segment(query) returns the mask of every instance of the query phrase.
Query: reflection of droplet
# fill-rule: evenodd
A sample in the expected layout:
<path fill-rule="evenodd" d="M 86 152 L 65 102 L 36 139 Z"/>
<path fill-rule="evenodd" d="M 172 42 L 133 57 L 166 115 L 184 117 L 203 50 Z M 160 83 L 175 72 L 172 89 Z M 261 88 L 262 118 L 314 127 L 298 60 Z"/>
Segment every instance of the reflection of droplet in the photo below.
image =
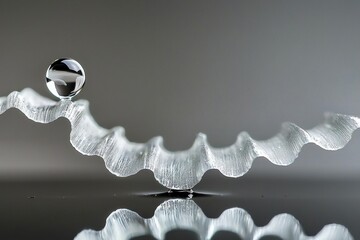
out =
<path fill-rule="evenodd" d="M 85 73 L 82 67 L 78 62 L 73 59 L 67 58 L 63 58 L 56 60 L 51 64 L 47 70 L 46 75 L 46 80 L 47 86 L 51 93 L 60 99 L 70 99 L 79 93 L 83 87 L 85 83 Z"/>

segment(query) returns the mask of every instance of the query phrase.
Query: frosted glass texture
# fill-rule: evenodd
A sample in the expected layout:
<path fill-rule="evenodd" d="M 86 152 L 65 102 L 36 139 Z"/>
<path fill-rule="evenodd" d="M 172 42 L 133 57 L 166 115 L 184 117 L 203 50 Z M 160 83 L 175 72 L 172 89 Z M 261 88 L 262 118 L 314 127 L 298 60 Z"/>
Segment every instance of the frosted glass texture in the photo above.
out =
<path fill-rule="evenodd" d="M 11 108 L 16 108 L 23 112 L 27 117 L 37 122 L 48 123 L 65 116 L 70 122 L 72 129 L 70 136 L 71 144 L 81 153 L 87 155 L 97 155 L 104 159 L 106 168 L 116 176 L 125 177 L 135 174 L 144 168 L 153 171 L 155 179 L 164 186 L 171 189 L 190 189 L 200 182 L 205 172 L 211 169 L 217 169 L 224 175 L 230 177 L 240 177 L 249 171 L 254 160 L 259 157 L 264 157 L 274 164 L 284 166 L 293 163 L 304 145 L 309 143 L 313 143 L 327 150 L 336 150 L 342 148 L 350 141 L 352 134 L 360 125 L 360 119 L 352 116 L 332 113 L 325 114 L 325 122 L 311 129 L 305 130 L 292 123 L 284 123 L 280 132 L 272 138 L 265 140 L 254 140 L 245 132 L 240 133 L 235 143 L 230 146 L 222 148 L 215 148 L 209 145 L 205 134 L 200 133 L 191 148 L 187 150 L 172 152 L 164 149 L 162 137 L 156 137 L 145 143 L 138 143 L 130 142 L 125 136 L 125 130 L 121 127 L 115 127 L 111 129 L 106 129 L 98 125 L 89 112 L 89 103 L 85 100 L 80 100 L 73 102 L 69 100 L 55 101 L 41 96 L 31 89 L 26 89 L 21 92 L 14 92 L 5 97 L 0 98 L 0 114 Z"/>

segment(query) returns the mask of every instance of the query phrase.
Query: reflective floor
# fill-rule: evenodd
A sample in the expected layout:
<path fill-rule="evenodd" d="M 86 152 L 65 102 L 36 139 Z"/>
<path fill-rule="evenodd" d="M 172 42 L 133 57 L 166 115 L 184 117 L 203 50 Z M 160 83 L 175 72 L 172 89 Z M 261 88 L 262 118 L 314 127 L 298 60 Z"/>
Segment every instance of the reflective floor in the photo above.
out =
<path fill-rule="evenodd" d="M 4 181 L 0 182 L 1 198 L 0 213 L 1 239 L 158 239 L 162 237 L 166 239 L 308 239 L 303 236 L 318 236 L 314 239 L 360 239 L 360 230 L 359 226 L 360 212 L 359 203 L 360 198 L 359 181 L 341 180 L 326 180 L 266 179 L 246 178 L 233 180 L 221 179 L 208 179 L 198 185 L 191 199 L 185 194 L 174 193 L 170 194 L 163 188 L 152 181 L 149 172 L 141 177 L 131 177 L 127 179 L 112 178 L 108 180 L 70 180 Z"/>

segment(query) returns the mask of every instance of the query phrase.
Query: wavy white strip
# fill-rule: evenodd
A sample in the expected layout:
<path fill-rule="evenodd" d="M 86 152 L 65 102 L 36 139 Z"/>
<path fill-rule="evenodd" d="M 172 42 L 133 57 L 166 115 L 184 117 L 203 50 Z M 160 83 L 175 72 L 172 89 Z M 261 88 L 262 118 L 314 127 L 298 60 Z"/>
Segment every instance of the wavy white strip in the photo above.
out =
<path fill-rule="evenodd" d="M 305 130 L 291 123 L 284 123 L 279 134 L 267 140 L 258 141 L 253 139 L 245 132 L 240 133 L 235 143 L 229 147 L 221 148 L 214 148 L 209 145 L 204 134 L 200 133 L 191 148 L 184 151 L 170 152 L 164 148 L 162 137 L 156 137 L 145 143 L 135 143 L 127 141 L 123 127 L 116 127 L 109 130 L 103 128 L 97 124 L 89 112 L 88 101 L 80 100 L 73 102 L 69 100 L 64 100 L 56 102 L 41 96 L 31 89 L 25 89 L 20 92 L 13 92 L 6 97 L 0 97 L 0 114 L 11 108 L 16 108 L 23 112 L 29 119 L 42 123 L 49 123 L 61 117 L 65 117 L 70 121 L 72 129 L 70 136 L 70 140 L 75 149 L 85 155 L 96 155 L 102 157 L 108 170 L 117 176 L 124 177 L 135 174 L 142 169 L 148 169 L 154 172 L 154 176 L 159 183 L 171 189 L 191 189 L 199 182 L 206 171 L 210 169 L 217 169 L 224 175 L 230 177 L 239 177 L 245 174 L 250 168 L 255 158 L 260 157 L 265 157 L 274 164 L 283 166 L 291 164 L 298 155 L 302 147 L 308 143 L 313 143 L 327 150 L 336 150 L 342 148 L 350 141 L 352 133 L 360 127 L 360 119 L 356 117 L 330 113 L 325 114 L 325 122 L 309 130 Z"/>
<path fill-rule="evenodd" d="M 280 214 L 275 216 L 267 225 L 259 227 L 255 225 L 249 213 L 240 208 L 232 208 L 225 210 L 217 219 L 207 218 L 200 208 L 191 200 L 174 199 L 164 202 L 156 209 L 153 217 L 148 219 L 144 219 L 136 213 L 127 209 L 120 209 L 110 214 L 106 221 L 105 227 L 101 231 L 89 230 L 84 230 L 75 237 L 75 240 L 126 240 L 141 236 L 150 235 L 158 239 L 165 239 L 165 234 L 174 229 L 190 230 L 198 234 L 201 240 L 210 240 L 217 231 L 229 231 L 238 235 L 241 239 L 254 240 L 258 240 L 265 236 L 276 236 L 282 239 L 301 240 L 354 240 L 347 228 L 341 225 L 335 224 L 326 225 L 316 236 L 306 236 L 299 222 L 292 215 L 286 214 Z"/>

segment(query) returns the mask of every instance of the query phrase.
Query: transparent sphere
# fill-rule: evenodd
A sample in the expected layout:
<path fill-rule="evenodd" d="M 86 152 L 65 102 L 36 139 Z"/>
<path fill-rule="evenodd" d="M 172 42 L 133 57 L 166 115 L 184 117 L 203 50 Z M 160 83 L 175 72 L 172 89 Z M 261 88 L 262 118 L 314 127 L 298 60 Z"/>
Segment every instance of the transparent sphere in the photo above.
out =
<path fill-rule="evenodd" d="M 85 73 L 82 67 L 76 60 L 68 58 L 62 58 L 56 60 L 51 64 L 47 70 L 46 75 L 46 83 L 48 88 L 52 94 L 60 99 L 70 99 L 79 93 L 83 87 L 85 83 Z"/>

